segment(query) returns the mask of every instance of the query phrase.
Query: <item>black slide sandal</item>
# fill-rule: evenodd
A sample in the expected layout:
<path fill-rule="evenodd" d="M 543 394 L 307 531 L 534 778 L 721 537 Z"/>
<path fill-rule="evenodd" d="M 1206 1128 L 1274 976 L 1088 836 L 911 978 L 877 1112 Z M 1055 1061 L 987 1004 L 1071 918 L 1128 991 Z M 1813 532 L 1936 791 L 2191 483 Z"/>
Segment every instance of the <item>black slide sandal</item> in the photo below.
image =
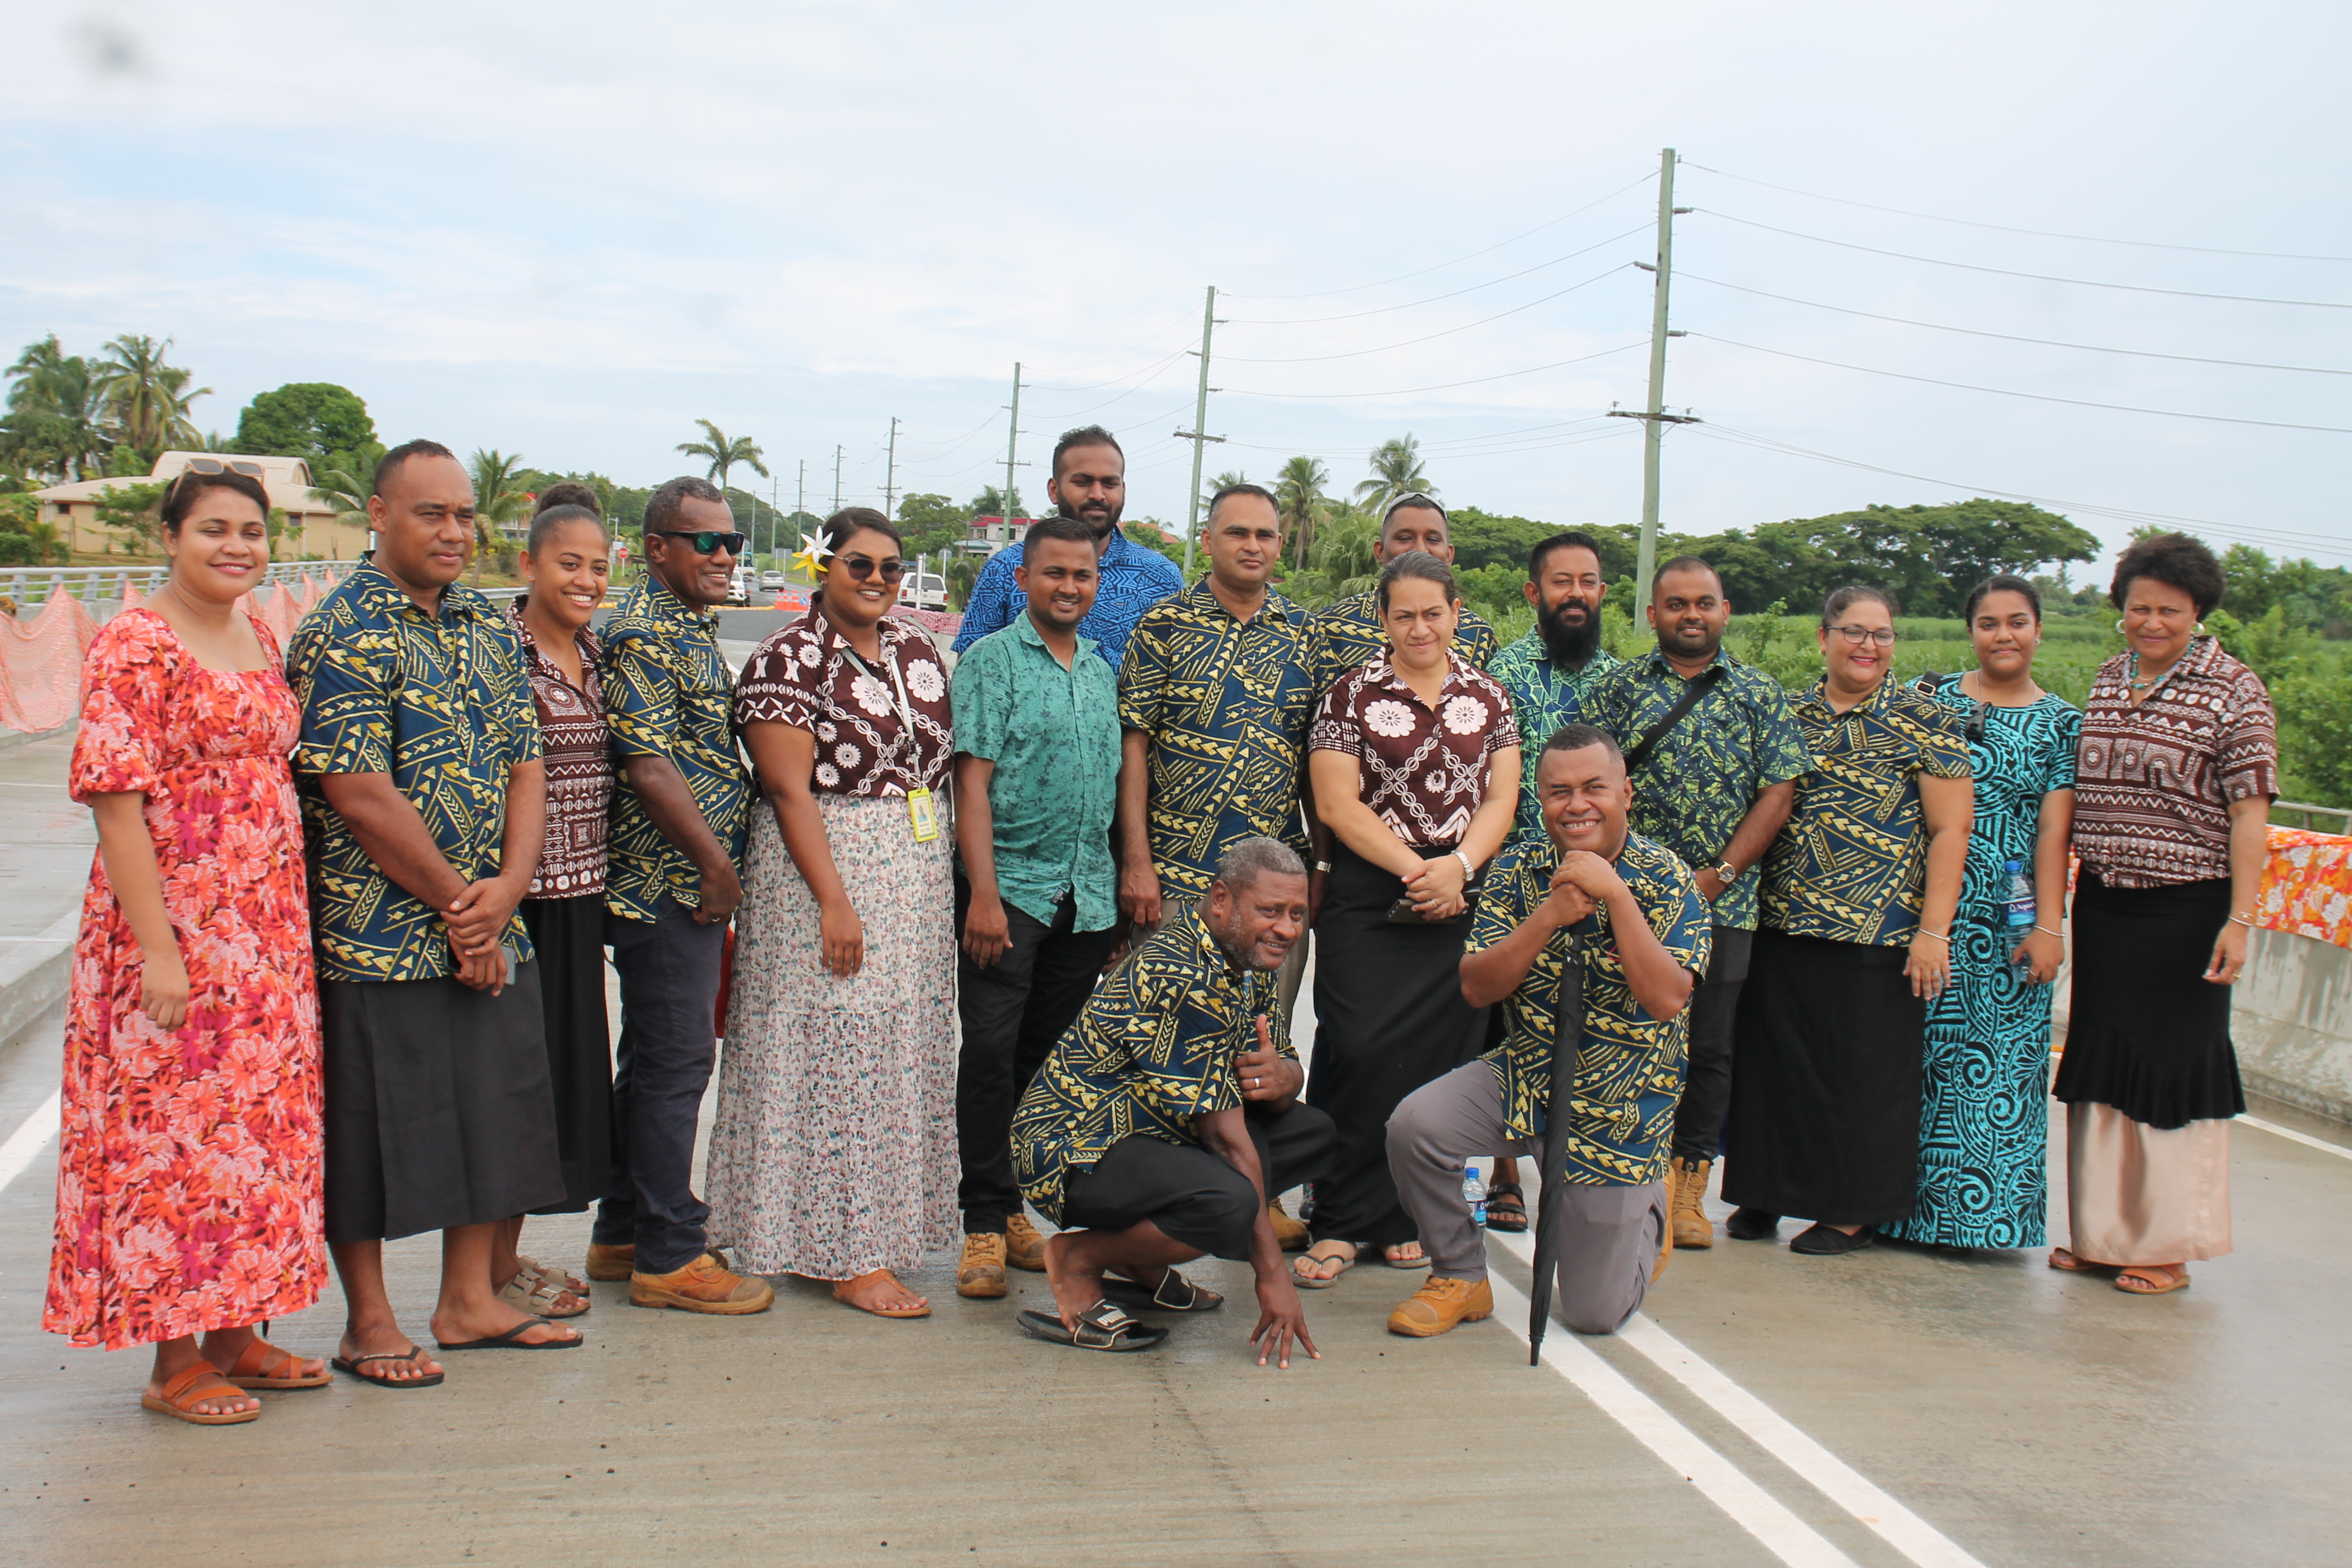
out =
<path fill-rule="evenodd" d="M 486 1350 L 541 1351 L 576 1348 L 584 1343 L 584 1338 L 575 1332 L 572 1338 L 524 1343 L 519 1337 L 537 1326 L 552 1326 L 545 1319 L 534 1317 L 526 1320 L 502 1334 L 475 1341 L 453 1343 L 436 1342 L 437 1348 L 443 1352 Z"/>
<path fill-rule="evenodd" d="M 1187 1279 L 1175 1268 L 1168 1268 L 1156 1289 L 1147 1289 L 1139 1282 L 1107 1274 L 1101 1282 L 1104 1295 L 1134 1310 L 1160 1310 L 1186 1313 L 1213 1310 L 1223 1307 L 1225 1299 Z"/>
<path fill-rule="evenodd" d="M 349 1358 L 338 1356 L 331 1359 L 331 1367 L 374 1386 L 398 1391 L 432 1387 L 443 1384 L 446 1374 L 438 1372 L 415 1378 L 397 1380 L 371 1376 L 358 1370 L 365 1363 L 383 1361 L 415 1361 L 425 1353 L 413 1344 L 408 1351 L 402 1352 L 378 1352 Z"/>
<path fill-rule="evenodd" d="M 1022 1331 L 1036 1338 L 1069 1347 L 1117 1353 L 1131 1352 L 1155 1347 L 1168 1337 L 1170 1330 L 1141 1324 L 1116 1304 L 1106 1300 L 1080 1313 L 1076 1329 L 1065 1325 L 1058 1315 L 1025 1310 L 1017 1315 Z"/>
<path fill-rule="evenodd" d="M 1528 1217 L 1524 1204 L 1524 1192 L 1517 1184 L 1504 1184 L 1490 1189 L 1486 1196 L 1487 1215 L 1486 1228 L 1500 1233 L 1516 1234 L 1527 1232 L 1528 1226 Z"/>

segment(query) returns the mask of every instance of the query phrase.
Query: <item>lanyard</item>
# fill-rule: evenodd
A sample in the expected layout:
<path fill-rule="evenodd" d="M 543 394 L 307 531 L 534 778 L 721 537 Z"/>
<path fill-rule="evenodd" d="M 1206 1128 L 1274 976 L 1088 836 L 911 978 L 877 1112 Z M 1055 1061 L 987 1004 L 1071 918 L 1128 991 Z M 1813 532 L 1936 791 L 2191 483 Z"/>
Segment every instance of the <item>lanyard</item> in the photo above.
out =
<path fill-rule="evenodd" d="M 900 724 L 900 732 L 893 745 L 892 753 L 894 760 L 913 742 L 913 711 L 898 661 L 885 648 L 884 658 L 890 668 L 896 693 L 896 704 L 893 710 Z M 863 675 L 881 685 L 879 679 L 844 637 L 840 650 Z"/>

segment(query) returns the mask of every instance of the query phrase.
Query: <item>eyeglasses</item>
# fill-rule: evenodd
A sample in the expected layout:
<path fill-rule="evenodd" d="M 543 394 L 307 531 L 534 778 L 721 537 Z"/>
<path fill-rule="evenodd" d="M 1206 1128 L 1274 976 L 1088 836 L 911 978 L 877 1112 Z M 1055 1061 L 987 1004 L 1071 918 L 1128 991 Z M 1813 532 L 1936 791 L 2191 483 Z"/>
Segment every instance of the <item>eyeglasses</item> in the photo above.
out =
<path fill-rule="evenodd" d="M 241 459 L 225 460 L 208 457 L 194 457 L 188 461 L 185 471 L 197 474 L 213 475 L 232 472 L 257 479 L 264 477 L 264 469 L 259 463 Z"/>
<path fill-rule="evenodd" d="M 835 556 L 834 563 L 841 567 L 854 579 L 861 581 L 878 574 L 884 583 L 897 583 L 902 580 L 908 564 L 902 558 L 889 558 L 877 562 L 861 555 Z"/>
<path fill-rule="evenodd" d="M 698 554 L 709 555 L 722 549 L 731 555 L 740 555 L 749 543 L 748 536 L 742 532 L 655 531 L 659 536 L 683 540 Z"/>
<path fill-rule="evenodd" d="M 1845 625 L 1829 628 L 1842 636 L 1847 642 L 1857 646 L 1868 642 L 1881 647 L 1890 647 L 1896 641 L 1896 633 L 1891 628 L 1873 628 L 1858 625 Z"/>

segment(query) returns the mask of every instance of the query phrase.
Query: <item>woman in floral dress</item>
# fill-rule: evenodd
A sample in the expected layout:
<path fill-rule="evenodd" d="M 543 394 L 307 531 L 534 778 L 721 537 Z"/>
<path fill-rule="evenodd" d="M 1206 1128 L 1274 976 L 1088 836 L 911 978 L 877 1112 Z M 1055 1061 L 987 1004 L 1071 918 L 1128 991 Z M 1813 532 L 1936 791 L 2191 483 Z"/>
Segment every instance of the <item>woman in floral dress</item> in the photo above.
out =
<path fill-rule="evenodd" d="M 734 716 L 769 808 L 753 814 L 708 1180 L 711 1235 L 756 1273 L 791 1272 L 833 1282 L 837 1300 L 884 1317 L 924 1317 L 930 1309 L 893 1274 L 959 1241 L 951 828 L 944 794 L 952 750 L 948 681 L 935 646 L 916 623 L 890 616 L 905 568 L 898 530 L 877 510 L 849 508 L 823 526 L 821 596 L 807 616 L 767 638 L 750 658 L 736 689 Z"/>
<path fill-rule="evenodd" d="M 173 577 L 145 605 L 121 613 L 96 637 L 85 658 L 82 721 L 69 773 L 73 797 L 92 805 L 100 838 L 77 945 L 66 1039 L 55 1244 L 43 1324 L 83 1345 L 157 1347 L 144 1406 L 196 1424 L 240 1424 L 260 1414 L 247 1390 L 318 1387 L 329 1380 L 324 1364 L 291 1356 L 257 1337 L 255 1325 L 310 1307 L 324 1276 L 319 1026 L 298 810 L 289 764 L 299 721 L 272 634 L 236 605 L 268 566 L 267 494 L 257 480 L 208 458 L 168 490 L 161 513 Z"/>

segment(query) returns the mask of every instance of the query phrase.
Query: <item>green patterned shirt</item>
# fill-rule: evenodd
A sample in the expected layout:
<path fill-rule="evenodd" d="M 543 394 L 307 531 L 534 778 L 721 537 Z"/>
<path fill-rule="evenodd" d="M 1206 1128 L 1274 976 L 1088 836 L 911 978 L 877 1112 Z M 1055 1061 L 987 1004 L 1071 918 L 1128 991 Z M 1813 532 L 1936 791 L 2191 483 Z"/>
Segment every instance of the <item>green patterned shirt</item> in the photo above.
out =
<path fill-rule="evenodd" d="M 1664 1023 L 1654 1020 L 1633 996 L 1612 932 L 1609 909 L 1601 904 L 1585 935 L 1582 988 L 1584 1027 L 1572 1082 L 1565 1173 L 1569 1181 L 1587 1184 L 1644 1184 L 1660 1179 L 1668 1165 L 1674 1117 L 1686 1069 L 1689 1006 Z M 1501 1086 L 1504 1120 L 1515 1135 L 1544 1136 L 1561 984 L 1570 932 L 1556 931 L 1505 1004 L 1506 1043 L 1484 1056 Z M 1671 850 L 1631 832 L 1615 864 L 1658 939 L 1683 967 L 1703 977 L 1711 952 L 1712 917 L 1690 871 Z M 1508 937 L 1548 899 L 1559 853 L 1548 841 L 1507 845 L 1486 871 L 1465 952 L 1484 952 Z"/>
<path fill-rule="evenodd" d="M 1713 663 L 1726 671 L 1632 773 L 1632 827 L 1671 849 L 1695 870 L 1717 866 L 1756 797 L 1767 787 L 1801 777 L 1811 764 L 1783 687 L 1765 673 L 1719 649 Z M 1655 649 L 1643 657 L 1618 665 L 1584 693 L 1585 720 L 1609 733 L 1627 749 L 1655 726 L 1683 696 L 1685 681 Z M 1757 923 L 1759 877 L 1749 868 L 1712 905 L 1715 924 L 1750 931 Z"/>
<path fill-rule="evenodd" d="M 1915 934 L 1924 894 L 1925 847 L 1917 777 L 1969 778 L 1972 765 L 1961 715 L 1911 688 L 1885 679 L 1870 697 L 1840 715 L 1828 703 L 1820 685 L 1796 700 L 1792 709 L 1811 756 L 1811 770 L 1801 778 L 1792 815 L 1763 862 L 1761 924 L 1793 934 L 1868 945 L 1904 946 Z"/>
<path fill-rule="evenodd" d="M 1567 724 L 1591 721 L 1585 707 L 1588 695 L 1597 679 L 1620 661 L 1597 645 L 1591 658 L 1579 669 L 1569 671 L 1553 658 L 1538 626 L 1495 655 L 1486 672 L 1510 694 L 1521 742 L 1521 787 L 1510 837 L 1513 841 L 1549 842 L 1540 818 L 1536 780 L 1540 753 L 1551 736 Z"/>
<path fill-rule="evenodd" d="M 664 835 L 629 784 L 623 763 L 630 756 L 665 757 L 678 769 L 700 814 L 720 845 L 740 863 L 754 797 L 751 776 L 740 756 L 731 723 L 732 687 L 718 645 L 716 613 L 695 611 L 650 574 L 628 592 L 603 632 L 604 657 L 600 670 L 616 769 L 605 893 L 607 910 L 626 919 L 654 921 L 666 897 L 698 908 L 700 875 L 691 858 Z"/>
<path fill-rule="evenodd" d="M 1273 590 L 1248 622 L 1236 621 L 1204 580 L 1146 610 L 1130 640 L 1120 668 L 1119 715 L 1123 727 L 1150 736 L 1148 837 L 1165 895 L 1196 900 L 1206 893 L 1221 853 L 1234 841 L 1252 836 L 1274 837 L 1304 855 L 1307 847 L 1298 808 L 1307 734 L 1318 705 L 1321 640 L 1306 612 Z"/>
<path fill-rule="evenodd" d="M 1370 590 L 1338 600 L 1313 615 L 1314 625 L 1322 637 L 1324 663 L 1318 672 L 1317 691 L 1328 691 L 1338 679 L 1391 647 L 1379 611 L 1377 590 Z M 1498 639 L 1491 625 L 1465 605 L 1460 607 L 1457 629 L 1451 646 L 1455 656 L 1484 671 L 1498 651 Z"/>
<path fill-rule="evenodd" d="M 1022 1097 L 1010 1131 L 1016 1173 L 1028 1202 L 1058 1225 L 1072 1170 L 1090 1166 L 1120 1140 L 1138 1134 L 1181 1146 L 1199 1146 L 1195 1118 L 1244 1104 L 1234 1058 L 1257 1047 L 1254 1018 L 1264 1014 L 1278 1054 L 1296 1060 L 1271 973 L 1236 968 L 1192 907 L 1162 926 L 1101 982 Z"/>
<path fill-rule="evenodd" d="M 320 978 L 353 983 L 451 977 L 457 973 L 441 913 L 393 881 L 371 858 L 345 820 L 327 803 L 320 780 L 329 774 L 386 773 L 414 807 L 455 872 L 468 883 L 496 875 L 499 868 L 509 781 L 514 767 L 541 760 L 540 729 L 514 626 L 484 595 L 457 584 L 442 589 L 436 616 L 426 616 L 390 575 L 365 561 L 293 631 L 287 656 L 289 680 L 302 708 L 302 728 L 293 764 L 300 782 Z M 509 922 L 502 943 L 518 963 L 532 952 L 519 916 Z"/>

